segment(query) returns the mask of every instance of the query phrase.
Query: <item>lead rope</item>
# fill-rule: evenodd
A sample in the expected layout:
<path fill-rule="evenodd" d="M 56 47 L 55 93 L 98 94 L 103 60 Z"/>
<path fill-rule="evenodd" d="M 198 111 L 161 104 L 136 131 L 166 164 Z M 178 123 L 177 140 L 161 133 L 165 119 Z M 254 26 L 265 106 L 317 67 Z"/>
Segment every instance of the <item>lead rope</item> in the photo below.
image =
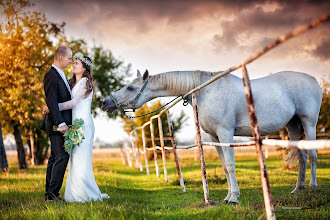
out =
<path fill-rule="evenodd" d="M 123 113 L 125 117 L 127 117 L 129 119 L 137 118 L 146 116 L 150 114 L 152 114 L 162 109 L 177 99 L 181 97 L 181 96 L 177 96 L 177 97 L 172 100 L 159 108 L 151 112 L 147 113 L 137 116 L 130 116 L 126 115 L 126 112 Z M 184 100 L 183 106 L 184 105 L 185 107 L 188 103 L 187 98 L 182 99 Z M 182 98 L 183 96 L 182 94 Z"/>

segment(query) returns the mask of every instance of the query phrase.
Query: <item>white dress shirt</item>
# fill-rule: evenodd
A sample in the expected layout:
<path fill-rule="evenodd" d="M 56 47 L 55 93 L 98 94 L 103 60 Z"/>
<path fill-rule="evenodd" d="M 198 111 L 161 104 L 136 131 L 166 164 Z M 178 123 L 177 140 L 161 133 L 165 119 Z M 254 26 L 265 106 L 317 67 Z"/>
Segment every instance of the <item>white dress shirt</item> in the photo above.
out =
<path fill-rule="evenodd" d="M 67 88 L 71 95 L 71 91 L 68 83 L 66 79 L 66 77 L 63 71 L 59 68 L 53 64 L 52 63 L 52 67 L 54 67 L 60 75 L 63 81 L 64 81 Z M 58 125 L 58 131 L 59 129 L 59 128 L 67 124 L 64 122 Z"/>

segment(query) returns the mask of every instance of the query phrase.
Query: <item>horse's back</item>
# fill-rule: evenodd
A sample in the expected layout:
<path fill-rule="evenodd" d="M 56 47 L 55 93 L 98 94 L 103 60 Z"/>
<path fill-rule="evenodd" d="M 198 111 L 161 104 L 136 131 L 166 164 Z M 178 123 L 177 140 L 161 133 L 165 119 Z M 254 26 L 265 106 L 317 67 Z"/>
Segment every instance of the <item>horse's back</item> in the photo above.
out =
<path fill-rule="evenodd" d="M 295 105 L 297 115 L 317 118 L 320 108 L 322 100 L 322 91 L 318 83 L 315 78 L 305 73 L 288 71 L 285 71 L 274 74 L 270 76 L 270 80 L 273 80 L 287 91 L 289 96 L 291 97 Z"/>
<path fill-rule="evenodd" d="M 255 88 L 256 99 L 260 99 L 264 103 L 269 103 L 261 106 L 269 108 L 269 110 L 265 109 L 260 111 L 271 112 L 280 112 L 284 115 L 281 117 L 287 119 L 282 121 L 286 124 L 288 119 L 291 119 L 295 115 L 300 118 L 304 118 L 316 126 L 317 121 L 322 100 L 322 91 L 318 83 L 314 77 L 304 73 L 288 71 L 284 71 L 273 74 L 272 75 L 251 81 L 252 90 Z M 273 114 L 278 116 L 280 114 Z M 279 118 L 277 120 L 281 121 Z"/>
<path fill-rule="evenodd" d="M 309 118 L 314 122 L 317 120 L 322 98 L 322 93 L 320 87 L 315 79 L 307 74 L 295 72 L 286 71 L 277 73 L 261 78 L 251 80 L 251 85 L 252 93 L 259 124 L 260 130 L 263 135 L 269 134 L 277 131 L 283 127 L 296 115 Z M 201 118 L 201 123 L 206 130 L 216 130 L 218 126 L 224 126 L 229 131 L 231 127 L 235 127 L 235 135 L 251 135 L 250 121 L 244 92 L 242 79 L 230 74 L 220 80 L 203 89 L 199 100 L 200 104 Z M 209 77 L 204 79 L 205 82 Z"/>

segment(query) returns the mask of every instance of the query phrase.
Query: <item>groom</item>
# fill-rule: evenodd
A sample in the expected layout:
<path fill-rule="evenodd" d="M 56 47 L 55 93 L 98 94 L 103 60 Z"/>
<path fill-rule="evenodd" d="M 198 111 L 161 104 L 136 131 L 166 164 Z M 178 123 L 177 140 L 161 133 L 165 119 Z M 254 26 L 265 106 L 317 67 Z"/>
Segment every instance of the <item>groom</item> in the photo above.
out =
<path fill-rule="evenodd" d="M 51 144 L 51 154 L 48 161 L 46 177 L 46 188 L 45 201 L 64 200 L 59 197 L 59 191 L 61 187 L 69 158 L 69 154 L 64 151 L 64 139 L 63 134 L 70 128 L 66 125 L 72 124 L 72 111 L 70 110 L 59 111 L 58 103 L 65 102 L 71 100 L 70 88 L 63 71 L 72 61 L 72 53 L 71 49 L 65 46 L 61 46 L 56 49 L 54 57 L 54 62 L 49 71 L 45 74 L 44 81 L 44 87 L 46 103 L 49 109 L 50 113 L 45 116 L 42 126 L 42 128 L 49 136 Z M 54 125 L 58 127 L 60 131 L 53 131 L 53 127 Z"/>

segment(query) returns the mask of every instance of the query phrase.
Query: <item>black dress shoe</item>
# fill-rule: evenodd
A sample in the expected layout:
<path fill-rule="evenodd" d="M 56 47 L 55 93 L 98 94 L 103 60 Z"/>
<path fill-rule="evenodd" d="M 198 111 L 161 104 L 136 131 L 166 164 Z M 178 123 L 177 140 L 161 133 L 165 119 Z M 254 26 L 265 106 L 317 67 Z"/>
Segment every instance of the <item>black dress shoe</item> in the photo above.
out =
<path fill-rule="evenodd" d="M 62 198 L 58 196 L 56 196 L 53 194 L 45 194 L 45 199 L 46 203 L 53 202 L 64 202 L 66 201 Z"/>
<path fill-rule="evenodd" d="M 58 201 L 64 202 L 66 201 L 62 198 L 58 196 L 58 198 L 57 196 L 55 200 Z"/>
<path fill-rule="evenodd" d="M 57 197 L 53 199 L 46 199 L 45 201 L 46 203 L 61 202 L 65 203 L 66 202 L 63 198 L 59 197 Z"/>

